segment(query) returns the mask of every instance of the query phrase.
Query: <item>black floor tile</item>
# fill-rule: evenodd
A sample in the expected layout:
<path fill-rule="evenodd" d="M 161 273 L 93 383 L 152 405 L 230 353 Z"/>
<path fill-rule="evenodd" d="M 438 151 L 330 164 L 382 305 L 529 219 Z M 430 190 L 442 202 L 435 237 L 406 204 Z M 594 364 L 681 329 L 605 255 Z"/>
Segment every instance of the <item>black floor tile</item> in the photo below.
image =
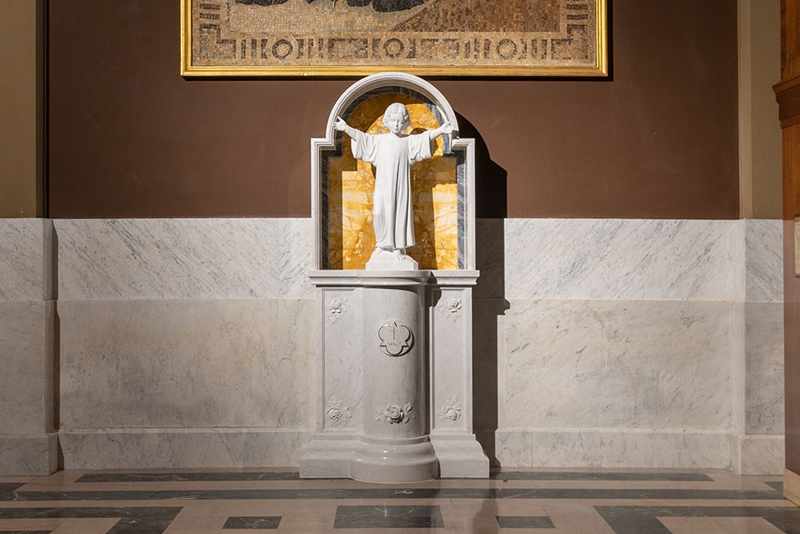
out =
<path fill-rule="evenodd" d="M 501 480 L 528 480 L 561 481 L 567 480 L 582 481 L 649 481 L 704 482 L 713 482 L 712 478 L 702 473 L 660 472 L 656 473 L 648 472 L 604 472 L 600 473 L 584 472 L 559 472 L 500 472 L 491 474 L 489 478 Z"/>
<path fill-rule="evenodd" d="M 213 472 L 191 473 L 180 472 L 172 473 L 105 473 L 87 474 L 80 477 L 76 482 L 81 483 L 114 482 L 204 482 L 231 481 L 265 481 L 300 480 L 298 471 L 291 472 Z"/>
<path fill-rule="evenodd" d="M 549 517 L 541 516 L 496 516 L 499 526 L 504 529 L 508 528 L 543 529 L 555 528 L 555 526 L 552 522 Z"/>
<path fill-rule="evenodd" d="M 20 483 L 0 483 L 0 501 L 12 501 L 16 499 L 16 490 L 24 485 Z"/>
<path fill-rule="evenodd" d="M 783 482 L 777 481 L 775 482 L 764 482 L 764 484 L 771 487 L 775 490 L 781 493 L 783 493 L 783 491 L 784 487 Z"/>
<path fill-rule="evenodd" d="M 278 529 L 282 517 L 247 516 L 249 517 L 229 517 L 222 529 Z"/>
<path fill-rule="evenodd" d="M 614 531 L 617 534 L 670 534 L 669 530 L 657 519 L 661 517 L 709 517 L 724 518 L 761 517 L 787 534 L 800 534 L 800 508 L 772 507 L 757 507 L 735 506 L 728 507 L 712 506 L 685 506 L 663 507 L 633 506 L 595 506 L 595 509 Z"/>
<path fill-rule="evenodd" d="M 121 518 L 107 534 L 162 534 L 182 509 L 181 507 L 132 507 L 128 508 L 116 507 L 109 508 L 81 507 L 69 507 L 67 508 L 0 508 L 0 519 L 64 518 L 68 519 L 77 518 Z"/>
<path fill-rule="evenodd" d="M 443 528 L 444 524 L 439 506 L 371 505 L 373 506 L 338 506 L 333 528 Z"/>

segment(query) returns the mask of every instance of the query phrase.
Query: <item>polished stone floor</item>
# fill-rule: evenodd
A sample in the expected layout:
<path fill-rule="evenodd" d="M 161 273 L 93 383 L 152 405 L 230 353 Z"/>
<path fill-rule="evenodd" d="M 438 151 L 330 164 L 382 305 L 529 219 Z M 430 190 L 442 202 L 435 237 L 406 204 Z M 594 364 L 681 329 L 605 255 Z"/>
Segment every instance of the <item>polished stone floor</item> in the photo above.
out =
<path fill-rule="evenodd" d="M 0 477 L 0 533 L 73 534 L 225 534 L 259 532 L 366 534 L 434 533 L 711 534 L 757 534 L 800 533 L 800 509 L 782 497 L 782 477 L 740 476 L 721 470 L 683 471 L 536 470 L 495 472 L 489 480 L 446 480 L 412 484 L 376 485 L 347 480 L 300 480 L 295 469 L 250 470 L 64 471 L 48 477 Z"/>

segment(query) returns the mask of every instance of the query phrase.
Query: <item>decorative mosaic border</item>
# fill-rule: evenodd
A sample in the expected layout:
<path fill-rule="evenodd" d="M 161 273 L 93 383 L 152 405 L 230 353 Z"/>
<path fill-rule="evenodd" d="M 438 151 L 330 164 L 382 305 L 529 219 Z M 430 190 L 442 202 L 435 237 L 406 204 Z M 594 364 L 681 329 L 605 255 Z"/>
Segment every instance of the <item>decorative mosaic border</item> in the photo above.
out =
<path fill-rule="evenodd" d="M 608 74 L 606 0 L 519 0 L 490 5 L 489 0 L 475 0 L 471 3 L 450 0 L 181 0 L 182 76 L 326 76 L 363 75 L 400 69 L 418 75 L 496 76 L 604 76 Z M 317 22 L 330 17 L 322 26 Z"/>

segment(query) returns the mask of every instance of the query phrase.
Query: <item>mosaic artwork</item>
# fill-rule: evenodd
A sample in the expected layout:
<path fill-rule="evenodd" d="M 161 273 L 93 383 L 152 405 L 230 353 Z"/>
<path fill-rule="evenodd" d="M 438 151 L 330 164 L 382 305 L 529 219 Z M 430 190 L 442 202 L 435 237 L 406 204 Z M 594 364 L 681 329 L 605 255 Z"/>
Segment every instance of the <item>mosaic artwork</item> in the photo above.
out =
<path fill-rule="evenodd" d="M 401 70 L 417 74 L 482 75 L 518 75 L 603 76 L 607 74 L 606 43 L 606 0 L 182 0 L 183 45 L 182 74 L 191 76 L 323 75 L 363 74 L 392 70 Z"/>

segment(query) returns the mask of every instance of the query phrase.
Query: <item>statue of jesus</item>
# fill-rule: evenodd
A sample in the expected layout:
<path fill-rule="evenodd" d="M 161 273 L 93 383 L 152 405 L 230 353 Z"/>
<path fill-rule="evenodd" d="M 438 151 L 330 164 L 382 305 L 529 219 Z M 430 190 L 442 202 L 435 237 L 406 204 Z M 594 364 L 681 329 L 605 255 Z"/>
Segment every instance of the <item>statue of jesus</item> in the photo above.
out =
<path fill-rule="evenodd" d="M 355 158 L 372 164 L 376 167 L 375 185 L 373 197 L 373 223 L 376 241 L 376 248 L 370 261 L 389 259 L 396 261 L 410 260 L 405 250 L 415 244 L 411 195 L 410 173 L 412 164 L 432 157 L 432 141 L 442 134 L 450 134 L 454 128 L 447 121 L 438 128 L 414 135 L 405 135 L 404 131 L 411 125 L 408 111 L 402 103 L 392 103 L 386 110 L 382 123 L 389 129 L 389 133 L 376 135 L 364 133 L 351 127 L 339 116 L 334 124 L 336 130 L 345 132 L 350 136 L 352 151 Z"/>

